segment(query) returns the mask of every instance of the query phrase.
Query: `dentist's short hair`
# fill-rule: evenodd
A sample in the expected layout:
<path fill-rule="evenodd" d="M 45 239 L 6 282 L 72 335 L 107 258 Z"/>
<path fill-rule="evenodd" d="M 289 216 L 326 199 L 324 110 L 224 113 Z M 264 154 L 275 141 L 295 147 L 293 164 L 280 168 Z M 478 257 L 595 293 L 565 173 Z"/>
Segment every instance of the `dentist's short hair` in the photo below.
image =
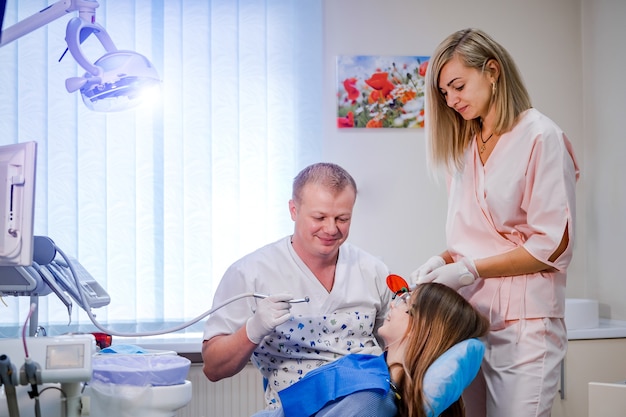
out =
<path fill-rule="evenodd" d="M 292 199 L 297 202 L 301 202 L 301 192 L 305 185 L 310 184 L 318 184 L 323 186 L 334 192 L 340 192 L 349 187 L 353 189 L 356 195 L 357 187 L 354 178 L 342 167 L 334 163 L 320 162 L 308 166 L 299 172 L 293 181 Z"/>

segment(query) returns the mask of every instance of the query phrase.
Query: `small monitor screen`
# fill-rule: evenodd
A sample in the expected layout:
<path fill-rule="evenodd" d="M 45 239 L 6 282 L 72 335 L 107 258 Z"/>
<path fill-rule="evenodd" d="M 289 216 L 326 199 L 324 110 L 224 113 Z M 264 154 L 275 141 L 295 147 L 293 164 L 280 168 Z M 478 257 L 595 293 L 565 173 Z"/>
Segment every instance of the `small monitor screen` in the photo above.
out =
<path fill-rule="evenodd" d="M 33 258 L 33 240 L 35 185 L 36 161 L 36 154 L 37 146 L 36 142 L 26 142 L 1 146 L 0 147 L 0 266 L 28 266 L 32 264 Z"/>
<path fill-rule="evenodd" d="M 47 345 L 45 369 L 83 368 L 85 363 L 85 345 L 78 343 L 76 344 L 65 344 Z"/>

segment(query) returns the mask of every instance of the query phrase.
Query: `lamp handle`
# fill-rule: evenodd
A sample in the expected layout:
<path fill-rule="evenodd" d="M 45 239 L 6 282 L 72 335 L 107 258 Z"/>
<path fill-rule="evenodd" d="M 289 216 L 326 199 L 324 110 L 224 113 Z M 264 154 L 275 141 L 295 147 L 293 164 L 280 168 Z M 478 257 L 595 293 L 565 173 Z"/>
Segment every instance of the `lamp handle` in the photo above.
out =
<path fill-rule="evenodd" d="M 87 60 L 82 51 L 81 44 L 89 35 L 94 34 L 98 39 L 107 52 L 115 52 L 117 49 L 109 35 L 103 27 L 97 23 L 90 23 L 78 17 L 74 17 L 69 22 L 66 29 L 66 43 L 71 54 L 79 65 L 94 76 L 102 76 L 103 70 L 99 67 L 92 64 Z"/>

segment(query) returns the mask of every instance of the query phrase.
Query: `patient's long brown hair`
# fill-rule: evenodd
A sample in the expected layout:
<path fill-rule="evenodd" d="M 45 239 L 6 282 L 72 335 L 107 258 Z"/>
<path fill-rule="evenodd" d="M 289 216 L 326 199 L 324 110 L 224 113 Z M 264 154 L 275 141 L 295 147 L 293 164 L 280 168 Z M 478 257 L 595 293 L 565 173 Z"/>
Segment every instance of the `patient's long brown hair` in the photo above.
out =
<path fill-rule="evenodd" d="M 423 378 L 429 366 L 449 348 L 461 341 L 486 335 L 489 329 L 489 321 L 477 311 L 457 292 L 444 285 L 436 283 L 417 285 L 411 295 L 409 312 L 411 319 L 405 335 L 406 347 L 403 364 L 391 364 L 391 368 L 399 366 L 403 368 L 402 376 L 396 381 L 402 400 L 398 404 L 398 417 L 423 417 L 427 415 L 424 408 Z M 461 417 L 465 415 L 462 399 L 459 399 L 440 415 L 444 417 Z"/>

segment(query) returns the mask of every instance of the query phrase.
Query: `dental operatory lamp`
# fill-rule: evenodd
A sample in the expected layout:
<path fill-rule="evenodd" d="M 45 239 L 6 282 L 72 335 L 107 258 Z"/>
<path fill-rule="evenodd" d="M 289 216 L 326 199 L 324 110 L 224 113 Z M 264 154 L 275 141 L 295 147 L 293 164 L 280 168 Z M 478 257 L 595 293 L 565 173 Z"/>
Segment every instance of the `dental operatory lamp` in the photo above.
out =
<path fill-rule="evenodd" d="M 69 50 L 76 62 L 87 72 L 82 76 L 68 78 L 65 83 L 67 91 L 71 93 L 79 91 L 86 106 L 91 110 L 102 112 L 112 112 L 125 110 L 138 106 L 154 95 L 154 90 L 158 90 L 161 82 L 155 68 L 146 57 L 133 51 L 118 50 L 106 30 L 95 21 L 95 9 L 100 6 L 96 0 L 61 0 L 8 28 L 2 32 L 0 47 L 5 45 L 71 12 L 78 11 L 80 16 L 72 18 L 67 26 L 65 39 Z M 83 53 L 81 45 L 93 33 L 107 52 L 92 64 Z"/>

